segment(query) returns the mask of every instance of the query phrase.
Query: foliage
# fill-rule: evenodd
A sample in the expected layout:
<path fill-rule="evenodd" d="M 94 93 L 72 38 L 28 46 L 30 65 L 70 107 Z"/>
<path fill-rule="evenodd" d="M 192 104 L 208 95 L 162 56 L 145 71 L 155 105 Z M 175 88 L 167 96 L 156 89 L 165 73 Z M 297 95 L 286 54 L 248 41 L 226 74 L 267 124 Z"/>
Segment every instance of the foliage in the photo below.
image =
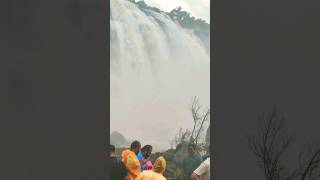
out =
<path fill-rule="evenodd" d="M 166 177 L 173 179 L 178 179 L 182 174 L 182 169 L 177 163 L 173 162 L 171 163 L 169 163 L 167 169 L 166 173 L 165 174 Z"/>
<path fill-rule="evenodd" d="M 169 12 L 165 12 L 155 7 L 150 6 L 143 1 L 128 0 L 130 1 L 138 6 L 139 9 L 145 12 L 147 11 L 145 10 L 151 10 L 159 13 L 168 15 L 168 16 L 174 20 L 175 20 L 184 28 L 188 29 L 192 29 L 196 31 L 196 34 L 199 34 L 201 30 L 202 31 L 206 33 L 210 33 L 210 26 L 207 22 L 200 18 L 196 18 L 193 16 L 191 16 L 189 12 L 185 11 L 180 7 L 178 7 Z"/>
<path fill-rule="evenodd" d="M 189 129 L 186 129 L 180 128 L 177 134 L 173 140 L 172 140 L 170 144 L 171 144 L 171 148 L 177 147 L 180 144 L 187 144 L 189 142 L 191 135 L 191 133 Z"/>
<path fill-rule="evenodd" d="M 171 17 L 171 18 L 178 21 L 182 27 L 189 29 L 198 29 L 209 30 L 210 27 L 208 23 L 207 23 L 202 19 L 198 19 L 193 16 L 191 16 L 189 12 L 185 11 L 180 7 L 177 7 L 167 14 Z"/>
<path fill-rule="evenodd" d="M 138 9 L 139 8 L 144 11 L 145 10 L 152 10 L 159 13 L 165 13 L 159 9 L 155 7 L 152 7 L 148 5 L 143 1 L 138 1 L 134 3 L 138 5 Z"/>
<path fill-rule="evenodd" d="M 190 30 L 192 30 L 194 34 L 195 35 L 201 40 L 205 47 L 207 52 L 210 52 L 210 26 L 207 22 L 202 19 L 191 16 L 189 12 L 185 11 L 180 7 L 178 7 L 169 12 L 165 12 L 155 7 L 150 6 L 143 1 L 127 0 L 135 4 L 142 11 L 147 15 L 149 15 L 153 12 L 156 12 L 167 16 L 177 23 L 183 28 Z M 155 21 L 159 23 L 160 27 L 163 27 L 163 23 L 157 19 L 155 17 Z"/>

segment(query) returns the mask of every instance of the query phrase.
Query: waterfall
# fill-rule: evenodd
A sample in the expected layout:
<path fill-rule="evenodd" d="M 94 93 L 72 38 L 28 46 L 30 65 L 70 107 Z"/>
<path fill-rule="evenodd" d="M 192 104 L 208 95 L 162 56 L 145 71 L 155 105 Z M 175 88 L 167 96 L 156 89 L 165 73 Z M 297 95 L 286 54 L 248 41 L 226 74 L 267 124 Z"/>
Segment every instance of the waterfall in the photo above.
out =
<path fill-rule="evenodd" d="M 201 104 L 205 106 L 209 106 L 210 90 L 210 55 L 206 50 L 205 44 L 192 31 L 183 28 L 165 13 L 159 12 L 149 9 L 142 10 L 136 4 L 126 0 L 111 0 L 110 27 L 110 110 L 110 119 L 111 131 L 116 130 L 120 132 L 130 139 L 135 139 L 140 140 L 143 144 L 148 143 L 164 148 L 169 147 L 169 142 L 174 136 L 180 127 L 189 128 L 192 124 L 192 117 L 189 108 L 193 96 L 198 96 Z"/>

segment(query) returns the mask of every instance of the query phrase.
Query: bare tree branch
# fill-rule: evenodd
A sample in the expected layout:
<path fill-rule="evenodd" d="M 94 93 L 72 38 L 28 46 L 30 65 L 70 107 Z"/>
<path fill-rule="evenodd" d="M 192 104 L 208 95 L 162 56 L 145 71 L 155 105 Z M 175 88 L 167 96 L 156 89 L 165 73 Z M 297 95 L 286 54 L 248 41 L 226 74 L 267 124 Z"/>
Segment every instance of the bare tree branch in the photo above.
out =
<path fill-rule="evenodd" d="M 285 133 L 283 124 L 284 118 L 279 116 L 274 109 L 268 116 L 262 115 L 258 117 L 259 123 L 259 127 L 260 131 L 258 135 L 250 136 L 247 137 L 248 142 L 249 146 L 263 170 L 267 180 L 320 180 L 320 146 L 316 146 L 315 144 L 311 144 L 305 151 L 299 154 L 299 165 L 297 169 L 290 173 L 288 173 L 283 163 L 283 157 L 288 150 L 290 146 L 294 141 L 294 139 Z"/>
<path fill-rule="evenodd" d="M 201 107 L 198 103 L 198 98 L 195 96 L 192 101 L 191 109 L 190 109 L 191 111 L 194 123 L 193 126 L 193 130 L 192 130 L 189 142 L 190 143 L 194 141 L 194 138 L 193 137 L 196 129 L 197 123 L 198 125 L 198 121 L 200 118 L 199 112 L 201 108 Z"/>
<path fill-rule="evenodd" d="M 199 136 L 202 131 L 204 123 L 208 120 L 208 117 L 210 113 L 210 109 L 209 109 L 204 113 L 206 114 L 202 117 L 201 124 L 198 130 L 197 129 L 198 133 L 197 131 L 195 139 L 196 145 L 198 144 L 198 140 Z"/>
<path fill-rule="evenodd" d="M 302 156 L 300 156 L 300 162 L 301 176 L 300 180 L 311 180 L 320 179 L 320 147 L 315 148 L 317 147 L 314 145 L 310 146 L 305 154 L 305 159 L 306 159 L 303 164 L 302 161 Z"/>
<path fill-rule="evenodd" d="M 296 173 L 286 174 L 286 170 L 283 164 L 283 157 L 287 151 L 289 147 L 293 142 L 293 138 L 286 135 L 283 128 L 283 123 L 284 117 L 279 118 L 277 113 L 275 109 L 267 116 L 263 113 L 259 118 L 259 122 L 260 134 L 256 136 L 249 137 L 247 138 L 250 148 L 256 157 L 264 172 L 265 176 L 267 180 L 280 180 L 285 179 L 289 180 L 294 178 Z"/>

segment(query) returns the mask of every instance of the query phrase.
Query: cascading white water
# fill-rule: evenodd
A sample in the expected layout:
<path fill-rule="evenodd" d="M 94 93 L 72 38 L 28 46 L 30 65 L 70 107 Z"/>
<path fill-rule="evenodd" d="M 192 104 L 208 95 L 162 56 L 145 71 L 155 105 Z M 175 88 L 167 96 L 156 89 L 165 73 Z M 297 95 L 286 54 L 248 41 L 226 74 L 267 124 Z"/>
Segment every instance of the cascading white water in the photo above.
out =
<path fill-rule="evenodd" d="M 190 128 L 192 124 L 192 117 L 189 108 L 193 96 L 198 96 L 201 104 L 205 106 L 209 106 L 210 90 L 210 59 L 206 49 L 198 37 L 194 35 L 192 31 L 183 29 L 168 16 L 151 10 L 141 11 L 137 5 L 126 0 L 111 0 L 110 29 L 110 80 L 111 84 L 110 97 L 110 119 L 111 131 L 116 130 L 120 132 L 126 137 L 130 139 L 137 139 L 144 143 L 152 144 L 159 148 L 165 148 L 169 147 L 169 142 L 177 132 L 180 127 L 186 128 Z"/>

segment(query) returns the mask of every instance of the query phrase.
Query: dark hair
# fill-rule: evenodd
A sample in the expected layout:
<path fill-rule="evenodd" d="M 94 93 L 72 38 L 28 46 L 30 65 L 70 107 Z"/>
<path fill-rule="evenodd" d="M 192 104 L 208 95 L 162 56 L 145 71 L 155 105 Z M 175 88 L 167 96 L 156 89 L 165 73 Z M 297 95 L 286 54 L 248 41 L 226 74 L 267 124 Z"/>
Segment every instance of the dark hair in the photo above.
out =
<path fill-rule="evenodd" d="M 151 151 L 152 150 L 152 146 L 150 145 L 145 145 L 141 150 L 142 152 L 147 151 Z"/>
<path fill-rule="evenodd" d="M 134 141 L 131 143 L 131 147 L 130 145 L 131 150 L 137 149 L 137 148 L 141 147 L 141 143 L 138 141 Z"/>
<path fill-rule="evenodd" d="M 110 144 L 109 147 L 110 154 L 112 152 L 115 152 L 115 146 Z"/>
<path fill-rule="evenodd" d="M 196 149 L 196 145 L 194 144 L 189 144 L 188 147 L 193 147 L 191 148 Z"/>

